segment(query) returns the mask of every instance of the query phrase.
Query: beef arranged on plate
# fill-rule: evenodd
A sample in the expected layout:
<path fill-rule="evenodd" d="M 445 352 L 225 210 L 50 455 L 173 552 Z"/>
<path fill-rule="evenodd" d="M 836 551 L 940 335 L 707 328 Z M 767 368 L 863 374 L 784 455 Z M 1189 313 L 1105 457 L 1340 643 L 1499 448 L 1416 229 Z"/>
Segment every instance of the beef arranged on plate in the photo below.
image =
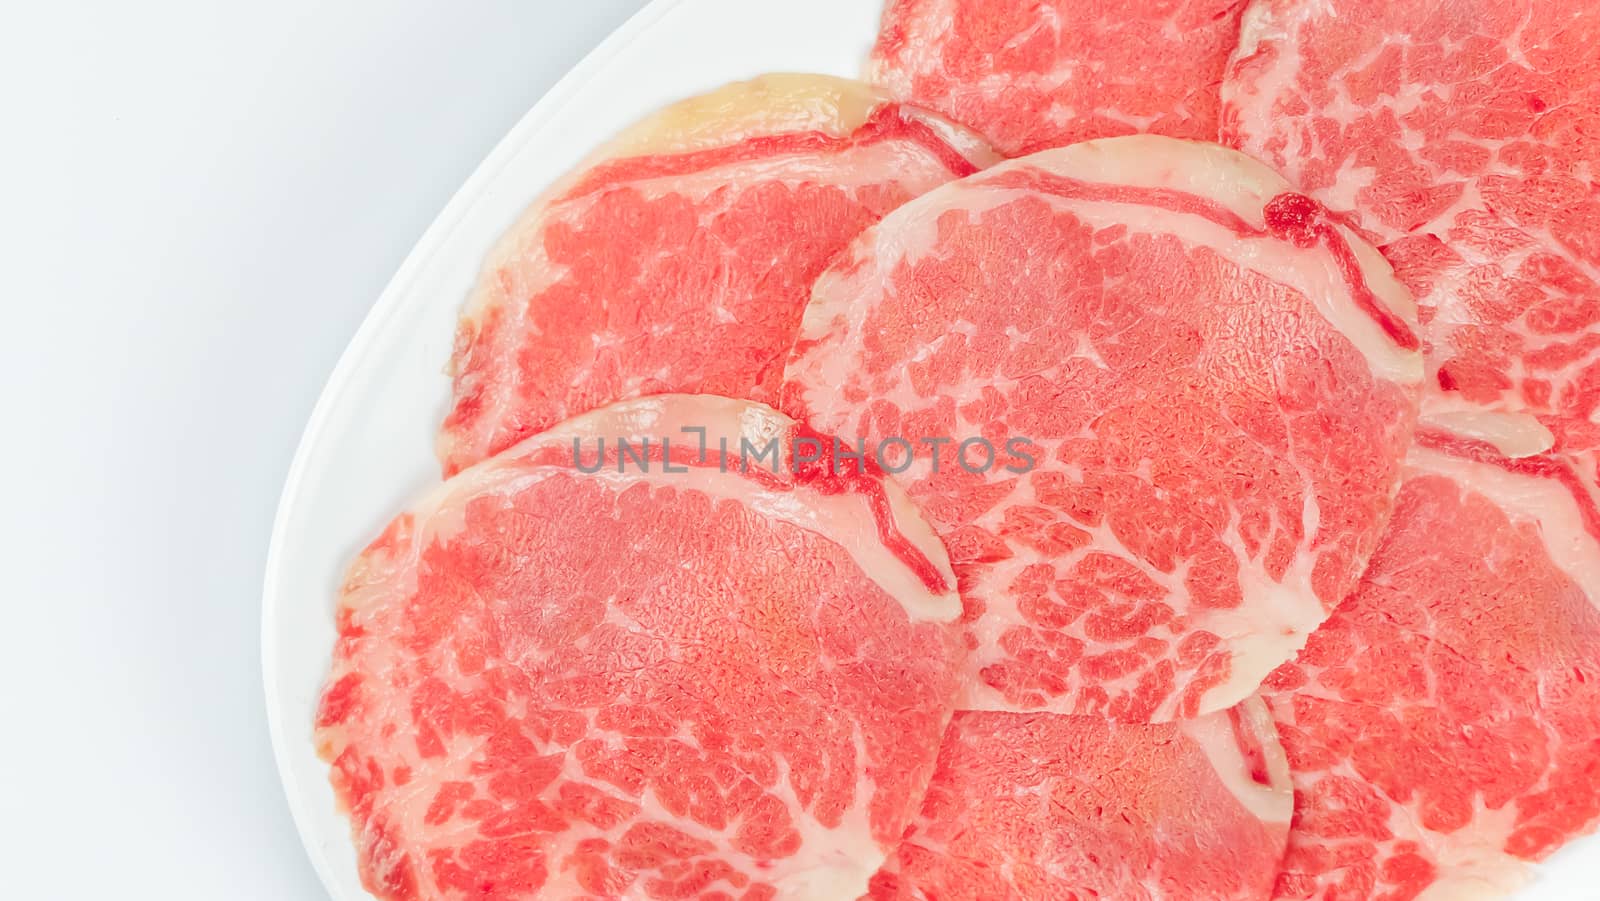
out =
<path fill-rule="evenodd" d="M 633 126 L 550 190 L 500 241 L 465 307 L 456 338 L 453 405 L 440 435 L 439 451 L 448 476 L 564 419 L 616 400 L 676 391 L 770 400 L 813 279 L 852 238 L 901 203 L 993 159 L 979 139 L 932 116 L 887 100 L 859 83 L 821 76 L 781 75 L 740 83 L 675 105 Z"/>
<path fill-rule="evenodd" d="M 1141 133 L 1200 140 L 1216 140 L 1220 102 L 1218 87 L 1238 38 L 1242 0 L 889 0 L 869 71 L 869 80 L 895 97 L 939 112 L 984 134 L 1000 152 L 1015 156 L 1091 139 Z"/>
<path fill-rule="evenodd" d="M 1223 710 L 1249 696 L 1272 669 L 1287 661 L 1353 585 L 1386 522 L 1414 415 L 1414 387 L 1422 372 L 1408 298 L 1378 254 L 1259 164 L 1221 147 L 1149 135 L 1085 143 L 1012 161 L 929 193 L 885 218 L 820 278 L 786 374 L 785 394 L 792 413 L 825 433 L 912 441 L 916 457 L 894 468 L 945 539 L 962 586 L 976 678 L 968 705 L 980 709 L 1049 709 L 1144 723 Z M 1034 464 L 1026 473 L 959 457 L 960 446 L 939 449 L 932 436 L 981 436 L 995 446 L 1026 438 Z"/>
<path fill-rule="evenodd" d="M 948 732 L 923 808 L 891 863 L 874 879 L 871 901 L 999 901 L 1003 899 L 1120 899 L 1189 898 L 1230 901 L 1265 898 L 1273 885 L 1288 837 L 1292 802 L 1287 766 L 1269 715 L 1258 698 L 1232 710 L 1180 723 L 1149 725 L 1114 724 L 1098 717 L 992 712 L 958 712 Z"/>
<path fill-rule="evenodd" d="M 1556 437 L 1567 450 L 1600 449 L 1600 206 L 1596 180 L 1600 150 L 1600 5 L 1588 0 L 1257 0 L 1246 19 L 1241 46 L 1223 90 L 1227 140 L 1283 171 L 1293 181 L 1374 235 L 1422 307 L 1426 337 L 1433 348 L 1423 415 L 1433 422 L 1496 440 L 1507 424 L 1484 413 L 1533 414 L 1550 431 L 1530 447 L 1524 434 L 1509 452 L 1526 453 L 1547 449 Z"/>
<path fill-rule="evenodd" d="M 1298 659 L 1271 676 L 1265 693 L 1293 768 L 1297 815 L 1277 894 L 1284 898 L 1413 898 L 1427 888 L 1438 898 L 1500 897 L 1528 880 L 1527 861 L 1539 860 L 1600 821 L 1600 517 L 1592 465 L 1553 457 L 1506 458 L 1486 444 L 1425 432 L 1410 457 L 1393 524 L 1358 589 L 1311 639 Z"/>
<path fill-rule="evenodd" d="M 454 399 L 437 444 L 448 477 L 359 555 L 338 597 L 338 643 L 315 726 L 369 891 L 381 901 L 790 901 L 1227 901 L 1499 898 L 1527 883 L 1532 864 L 1600 825 L 1600 12 L 1591 0 L 890 0 L 864 84 L 823 76 L 769 75 L 678 103 L 628 129 L 547 191 L 494 248 L 461 316 L 452 365 Z"/>
<path fill-rule="evenodd" d="M 341 596 L 333 676 L 319 712 L 317 737 L 353 821 L 365 884 L 382 898 L 849 898 L 863 892 L 920 805 L 957 692 L 957 603 L 943 550 L 898 487 L 859 475 L 846 483 L 826 473 L 723 456 L 720 446 L 778 442 L 785 457 L 795 424 L 763 406 L 719 398 L 674 395 L 612 405 L 545 433 L 447 481 L 394 521 L 353 565 Z M 706 429 L 707 453 L 683 436 L 682 428 Z"/>

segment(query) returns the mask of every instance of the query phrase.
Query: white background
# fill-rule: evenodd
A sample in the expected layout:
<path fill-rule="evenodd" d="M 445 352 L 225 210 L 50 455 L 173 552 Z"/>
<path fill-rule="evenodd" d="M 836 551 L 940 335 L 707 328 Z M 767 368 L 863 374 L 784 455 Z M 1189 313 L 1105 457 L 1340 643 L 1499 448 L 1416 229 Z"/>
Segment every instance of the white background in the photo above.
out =
<path fill-rule="evenodd" d="M 302 426 L 341 349 L 413 243 L 489 149 L 563 72 L 642 4 L 640 0 L 282 1 L 267 4 L 7 2 L 0 5 L 0 394 L 4 402 L 0 462 L 9 484 L 0 513 L 0 861 L 0 897 L 38 901 L 115 898 L 178 901 L 322 901 L 282 801 L 264 726 L 259 666 L 260 579 L 277 496 Z"/>

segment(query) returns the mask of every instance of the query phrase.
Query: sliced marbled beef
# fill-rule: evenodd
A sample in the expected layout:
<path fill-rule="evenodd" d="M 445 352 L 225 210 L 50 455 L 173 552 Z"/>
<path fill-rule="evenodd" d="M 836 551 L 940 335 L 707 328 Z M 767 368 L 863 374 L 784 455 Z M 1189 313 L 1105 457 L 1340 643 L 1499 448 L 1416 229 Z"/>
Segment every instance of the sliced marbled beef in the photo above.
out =
<path fill-rule="evenodd" d="M 939 112 L 984 134 L 1003 154 L 1021 155 L 1086 140 L 1138 133 L 1202 140 L 1216 140 L 1220 105 L 1219 88 L 1229 56 L 1237 44 L 1243 0 L 889 0 L 869 71 L 869 80 L 893 96 Z"/>
<path fill-rule="evenodd" d="M 1270 717 L 1259 699 L 1252 698 L 1236 708 L 1181 723 L 1118 725 L 1101 718 L 1040 713 L 959 712 L 946 736 L 930 792 L 897 854 L 872 883 L 871 901 L 1073 901 L 1078 898 L 1136 901 L 1264 901 L 1272 890 L 1284 852 L 1293 804 L 1287 765 Z"/>
<path fill-rule="evenodd" d="M 1246 15 L 1239 50 L 1224 85 L 1224 141 L 1260 158 L 1373 237 L 1419 302 L 1430 364 L 1422 416 L 1433 424 L 1494 442 L 1510 453 L 1534 453 L 1556 446 L 1570 452 L 1600 448 L 1600 183 L 1600 4 L 1587 0 L 1257 0 Z"/>
<path fill-rule="evenodd" d="M 365 884 L 384 901 L 603 897 L 837 900 L 857 896 L 894 847 L 920 803 L 958 692 L 958 603 L 943 549 L 898 488 L 865 475 L 845 476 L 761 458 L 741 467 L 741 447 L 788 441 L 797 426 L 767 407 L 729 399 L 674 395 L 615 404 L 542 434 L 450 479 L 390 525 L 353 565 L 340 598 L 338 642 L 316 734 L 352 823 Z"/>
<path fill-rule="evenodd" d="M 982 141 L 934 116 L 896 103 L 857 83 L 823 76 L 762 77 L 682 102 L 641 121 L 552 188 L 501 239 L 463 311 L 453 356 L 454 396 L 437 448 L 447 475 L 505 449 L 524 437 L 615 400 L 672 392 L 709 393 L 770 402 L 813 279 L 859 232 L 908 199 L 993 161 Z"/>
<path fill-rule="evenodd" d="M 1262 165 L 1220 146 L 1150 136 L 1095 141 L 1015 160 L 930 192 L 871 228 L 819 281 L 786 372 L 785 404 L 823 433 L 864 438 L 874 447 L 895 437 L 911 442 L 914 458 L 888 462 L 946 539 L 961 583 L 977 675 L 970 707 L 1094 714 L 1142 723 L 1227 709 L 1252 693 L 1350 591 L 1387 520 L 1411 428 L 1421 364 L 1408 296 L 1377 252 Z M 989 467 L 982 441 L 1001 451 L 1015 439 L 1027 441 L 1033 460 Z"/>
<path fill-rule="evenodd" d="M 1503 898 L 1530 876 L 1528 865 L 1600 824 L 1600 521 L 1592 462 L 1545 455 L 1510 459 L 1486 444 L 1428 431 L 1411 453 L 1394 520 L 1358 589 L 1313 636 L 1298 658 L 1272 675 L 1263 690 L 1293 770 L 1297 812 L 1277 896 L 1298 899 Z"/>

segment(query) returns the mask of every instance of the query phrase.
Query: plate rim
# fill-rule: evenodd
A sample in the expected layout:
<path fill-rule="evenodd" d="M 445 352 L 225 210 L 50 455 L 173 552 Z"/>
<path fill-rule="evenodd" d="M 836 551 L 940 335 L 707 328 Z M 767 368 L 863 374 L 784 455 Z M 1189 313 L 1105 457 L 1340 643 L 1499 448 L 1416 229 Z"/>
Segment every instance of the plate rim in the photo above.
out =
<path fill-rule="evenodd" d="M 327 859 L 311 842 L 312 813 L 306 808 L 306 798 L 291 775 L 289 736 L 277 699 L 282 695 L 277 624 L 280 570 L 291 517 L 311 461 L 335 409 L 381 333 L 402 308 L 419 273 L 459 227 L 492 182 L 504 171 L 547 121 L 567 106 L 581 87 L 673 11 L 690 0 L 648 0 L 562 76 L 518 119 L 459 187 L 421 235 L 363 317 L 322 386 L 297 443 L 276 504 L 262 578 L 259 653 L 267 726 L 278 782 L 301 845 L 325 891 L 331 891 L 332 876 Z"/>

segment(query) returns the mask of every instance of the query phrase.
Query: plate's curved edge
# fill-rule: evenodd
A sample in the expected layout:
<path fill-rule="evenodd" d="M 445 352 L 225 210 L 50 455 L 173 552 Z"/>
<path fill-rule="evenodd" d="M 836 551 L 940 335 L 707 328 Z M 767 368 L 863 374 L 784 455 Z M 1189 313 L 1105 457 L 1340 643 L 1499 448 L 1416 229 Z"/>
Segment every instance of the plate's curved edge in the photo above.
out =
<path fill-rule="evenodd" d="M 567 104 L 576 90 L 685 0 L 651 0 L 602 41 L 548 90 L 521 118 L 460 187 L 418 240 L 362 321 L 324 384 L 296 447 L 274 515 L 263 578 L 260 647 L 263 694 L 274 761 L 289 810 L 302 845 L 324 887 L 331 883 L 323 855 L 309 844 L 310 813 L 304 809 L 304 795 L 292 781 L 288 740 L 276 701 L 280 696 L 276 626 L 279 562 L 293 504 L 329 416 L 378 335 L 399 309 L 408 285 L 462 221 L 487 188 L 548 119 Z"/>

